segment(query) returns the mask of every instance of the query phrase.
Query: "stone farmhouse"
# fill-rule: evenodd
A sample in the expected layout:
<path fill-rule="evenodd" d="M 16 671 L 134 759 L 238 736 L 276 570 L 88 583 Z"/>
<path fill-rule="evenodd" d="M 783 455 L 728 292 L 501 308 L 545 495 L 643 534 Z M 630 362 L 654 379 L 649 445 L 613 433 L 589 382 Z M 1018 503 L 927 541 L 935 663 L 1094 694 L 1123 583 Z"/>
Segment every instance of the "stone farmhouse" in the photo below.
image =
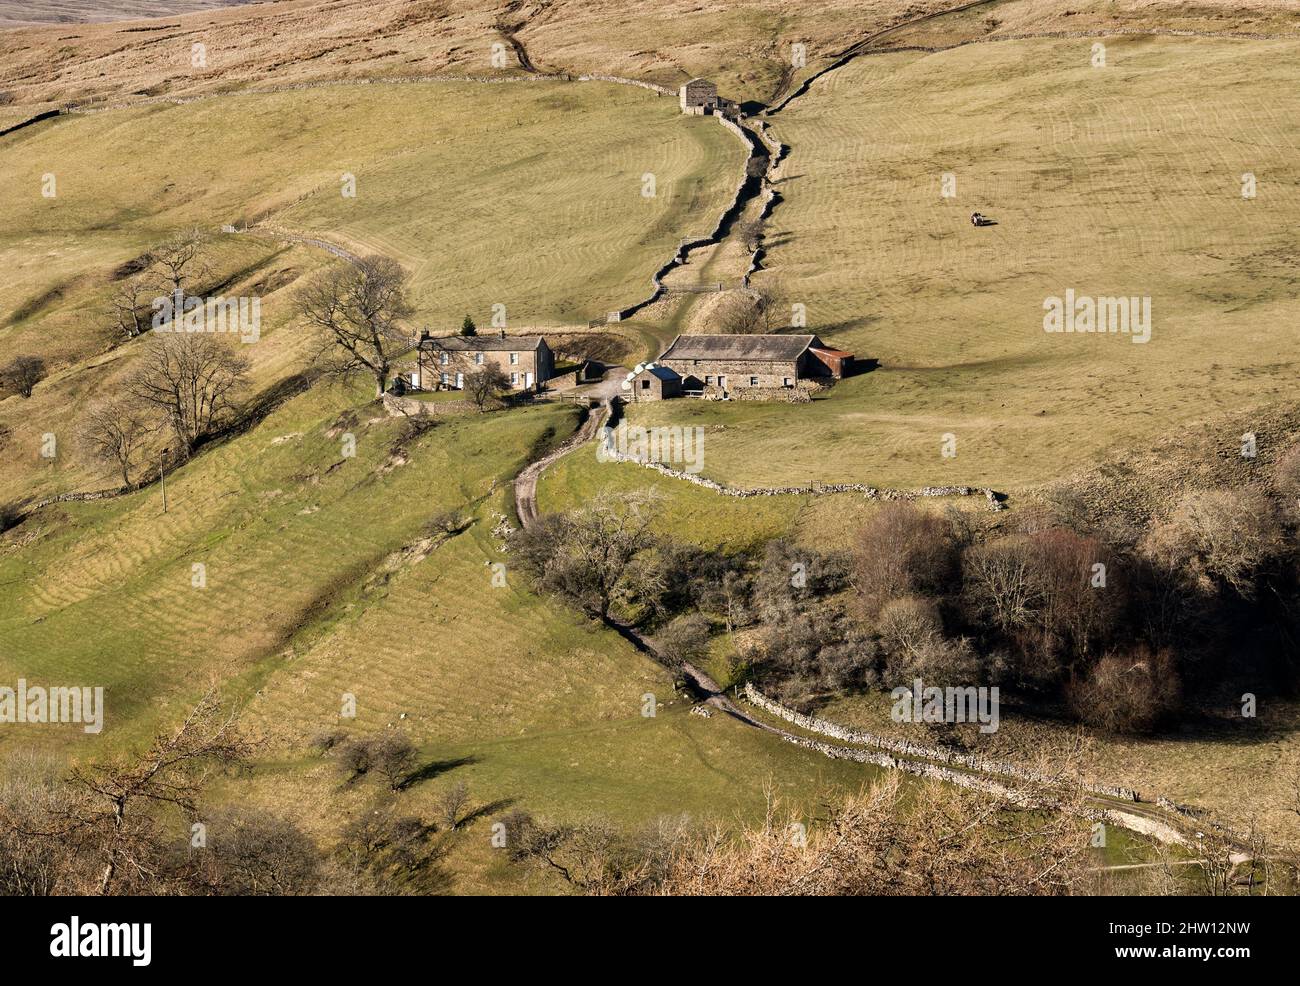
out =
<path fill-rule="evenodd" d="M 554 355 L 543 336 L 509 336 L 502 330 L 497 335 L 432 337 L 426 334 L 420 337 L 417 359 L 417 371 L 412 380 L 412 387 L 426 390 L 463 388 L 465 376 L 489 364 L 496 365 L 505 373 L 513 389 L 540 391 L 546 381 L 554 375 Z"/>
<path fill-rule="evenodd" d="M 739 116 L 739 104 L 733 101 L 718 96 L 716 85 L 708 80 L 697 78 L 684 83 L 679 90 L 679 101 L 682 112 L 686 114 L 697 115 L 717 114 L 729 117 Z"/>
<path fill-rule="evenodd" d="M 853 371 L 853 354 L 827 347 L 814 335 L 758 334 L 725 334 L 721 335 L 679 335 L 655 363 L 680 375 L 682 391 L 701 393 L 705 396 L 737 397 L 743 399 L 790 399 L 794 391 L 806 391 L 809 385 L 832 379 L 839 379 Z"/>

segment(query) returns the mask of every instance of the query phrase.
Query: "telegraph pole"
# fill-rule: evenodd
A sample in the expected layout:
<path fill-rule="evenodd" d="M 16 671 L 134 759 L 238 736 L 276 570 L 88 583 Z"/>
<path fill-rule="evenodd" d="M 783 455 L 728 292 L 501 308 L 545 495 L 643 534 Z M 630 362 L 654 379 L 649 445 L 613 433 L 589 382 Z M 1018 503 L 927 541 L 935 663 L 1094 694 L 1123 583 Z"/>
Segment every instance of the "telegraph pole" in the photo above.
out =
<path fill-rule="evenodd" d="M 162 448 L 160 458 L 160 484 L 162 496 L 164 514 L 166 514 L 168 509 L 165 485 L 165 462 L 166 458 L 169 453 L 169 448 Z"/>

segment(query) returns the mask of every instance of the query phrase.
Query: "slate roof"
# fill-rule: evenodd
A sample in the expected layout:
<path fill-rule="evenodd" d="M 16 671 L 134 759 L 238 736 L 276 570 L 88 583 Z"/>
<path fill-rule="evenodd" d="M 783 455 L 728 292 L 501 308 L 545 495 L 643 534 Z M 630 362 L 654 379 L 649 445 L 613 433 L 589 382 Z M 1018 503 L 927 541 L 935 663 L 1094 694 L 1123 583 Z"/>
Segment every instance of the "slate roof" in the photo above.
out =
<path fill-rule="evenodd" d="M 526 351 L 538 349 L 545 339 L 540 336 L 508 335 L 504 337 L 495 334 L 472 336 L 453 336 L 421 339 L 420 347 L 455 352 L 477 352 Z"/>
<path fill-rule="evenodd" d="M 668 381 L 681 379 L 679 374 L 670 368 L 659 366 L 645 368 L 639 376 L 649 373 L 662 380 Z"/>
<path fill-rule="evenodd" d="M 757 334 L 724 334 L 720 335 L 679 335 L 659 359 L 782 361 L 794 361 L 813 345 L 820 346 L 820 341 L 813 335 Z"/>

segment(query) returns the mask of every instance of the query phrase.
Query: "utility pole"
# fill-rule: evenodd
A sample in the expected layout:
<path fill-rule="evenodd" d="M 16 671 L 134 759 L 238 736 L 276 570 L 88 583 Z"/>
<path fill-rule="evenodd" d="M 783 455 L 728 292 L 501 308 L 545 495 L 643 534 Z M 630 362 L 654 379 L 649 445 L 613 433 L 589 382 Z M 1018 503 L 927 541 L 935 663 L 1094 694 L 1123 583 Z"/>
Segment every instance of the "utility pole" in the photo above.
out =
<path fill-rule="evenodd" d="M 160 482 L 163 504 L 163 511 L 165 515 L 168 509 L 165 485 L 165 462 L 169 452 L 169 448 L 162 448 L 160 458 Z"/>

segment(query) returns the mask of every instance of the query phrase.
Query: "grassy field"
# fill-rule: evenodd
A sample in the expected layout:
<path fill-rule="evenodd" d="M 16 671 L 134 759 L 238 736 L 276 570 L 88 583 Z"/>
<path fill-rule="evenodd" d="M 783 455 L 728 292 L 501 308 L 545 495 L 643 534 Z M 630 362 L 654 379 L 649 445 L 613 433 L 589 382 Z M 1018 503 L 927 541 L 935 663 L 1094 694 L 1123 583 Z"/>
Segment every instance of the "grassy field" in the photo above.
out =
<path fill-rule="evenodd" d="M 514 323 L 575 321 L 627 304 L 648 292 L 648 275 L 676 245 L 682 228 L 709 227 L 728 203 L 744 156 L 733 138 L 710 119 L 681 117 L 669 100 L 613 84 L 332 86 L 310 91 L 218 98 L 180 106 L 158 105 L 57 120 L 14 135 L 0 149 L 6 171 L 17 178 L 0 193 L 0 207 L 9 218 L 5 254 L 38 257 L 45 242 L 68 251 L 73 235 L 99 234 L 64 261 L 69 270 L 118 263 L 165 232 L 192 223 L 214 231 L 225 222 L 264 221 L 295 231 L 336 235 L 360 251 L 386 251 L 411 268 L 419 317 L 436 324 L 469 310 L 486 323 L 499 302 Z M 41 197 L 41 180 L 48 172 L 58 179 L 57 198 Z M 356 176 L 356 197 L 342 195 L 343 174 Z M 655 175 L 654 196 L 641 194 L 645 174 Z M 196 158 L 192 147 L 213 143 L 214 154 Z M 4 290 L 34 292 L 36 285 L 21 282 Z M 0 300 L 17 309 L 21 295 Z"/>
<path fill-rule="evenodd" d="M 1300 101 L 1292 84 L 1297 44 L 1188 39 L 1108 40 L 1108 68 L 1091 68 L 1088 41 L 1010 42 L 969 46 L 937 55 L 906 53 L 862 58 L 829 75 L 773 120 L 777 135 L 792 146 L 769 236 L 768 267 L 807 308 L 810 330 L 883 366 L 837 385 L 829 398 L 803 407 L 671 403 L 635 412 L 638 420 L 725 425 L 708 452 L 704 474 L 744 486 L 853 479 L 898 488 L 959 481 L 1013 491 L 1073 472 L 1119 446 L 1138 446 L 1177 436 L 1178 429 L 1218 411 L 1248 412 L 1285 396 L 1300 353 L 1294 322 L 1300 179 L 1295 152 L 1300 136 Z M 1084 296 L 1137 295 L 1152 298 L 1152 337 L 1144 346 L 1120 335 L 1045 334 L 1043 300 L 1069 288 Z M 967 219 L 975 209 L 997 218 L 999 225 L 976 230 Z M 957 457 L 942 458 L 940 442 L 948 432 L 957 437 Z M 944 171 L 957 178 L 956 198 L 939 196 Z M 1257 198 L 1243 199 L 1241 175 L 1257 176 Z"/>
<path fill-rule="evenodd" d="M 1300 708 L 1292 701 L 1265 702 L 1256 721 L 1242 719 L 1239 706 L 1226 701 L 1220 710 L 1208 710 L 1197 720 L 1189 721 L 1182 730 L 1152 737 L 1126 737 L 1082 731 L 1087 740 L 1087 770 L 1100 781 L 1132 787 L 1148 802 L 1161 795 L 1180 803 L 1212 810 L 1216 816 L 1247 832 L 1252 825 L 1279 842 L 1295 843 L 1300 837 L 1300 827 L 1289 807 L 1291 786 L 1300 768 Z M 1067 740 L 1078 729 L 1056 721 L 1004 710 L 997 733 L 977 736 L 973 727 L 957 727 L 983 754 L 1013 762 L 1032 763 L 1037 754 Z M 884 692 L 838 697 L 817 713 L 824 718 L 884 735 L 924 741 L 924 727 L 896 723 L 890 718 L 891 697 Z"/>
<path fill-rule="evenodd" d="M 1091 68 L 1088 40 L 1003 41 L 944 52 L 870 55 L 824 77 L 771 121 L 790 148 L 764 262 L 826 341 L 882 363 L 803 406 L 676 401 L 630 409 L 632 422 L 705 427 L 704 474 L 739 486 L 858 480 L 889 488 L 971 483 L 1022 494 L 1128 449 L 1176 449 L 1193 430 L 1202 459 L 1219 447 L 1195 422 L 1230 420 L 1233 436 L 1287 396 L 1300 349 L 1295 333 L 1300 117 L 1293 81 L 1298 42 L 1108 38 L 1106 69 Z M 221 783 L 218 799 L 264 805 L 296 819 L 326 843 L 385 797 L 376 782 L 349 785 L 309 744 L 317 733 L 404 730 L 418 743 L 425 777 L 400 796 L 405 811 L 431 815 L 440 792 L 463 779 L 486 814 L 458 837 L 458 891 L 559 890 L 505 865 L 487 844 L 486 818 L 512 804 L 555 819 L 607 818 L 631 830 L 666 815 L 726 823 L 759 815 L 768 784 L 811 814 L 824 797 L 869 781 L 872 772 L 782 743 L 721 716 L 696 717 L 667 674 L 617 635 L 532 592 L 494 532 L 520 464 L 574 427 L 573 409 L 547 405 L 485 415 L 455 411 L 415 438 L 357 390 L 317 386 L 169 475 L 166 515 L 156 487 L 109 501 L 48 506 L 0 538 L 0 680 L 106 686 L 109 721 L 99 738 L 68 727 L 0 733 L 0 755 L 35 746 L 83 762 L 139 744 L 216 683 L 263 742 L 252 772 Z M 740 145 L 713 120 L 679 116 L 675 102 L 629 86 L 554 81 L 345 85 L 144 105 L 58 119 L 1 139 L 0 356 L 44 354 L 55 370 L 30 400 L 4 399 L 0 504 L 115 482 L 83 459 L 74 438 L 79 417 L 128 370 L 141 343 L 119 344 L 103 316 L 116 269 L 180 227 L 248 222 L 397 257 L 412 275 L 413 328 L 454 329 L 467 311 L 485 328 L 501 304 L 513 329 L 575 324 L 640 298 L 681 238 L 710 230 L 739 178 Z M 52 100 L 133 98 L 325 79 L 449 71 L 521 76 L 484 65 L 491 46 L 513 32 L 542 70 L 611 71 L 667 83 L 708 73 L 732 96 L 763 99 L 789 89 L 868 31 L 947 4 L 831 3 L 806 12 L 780 0 L 707 8 L 683 1 L 630 10 L 562 0 L 503 22 L 480 4 L 290 1 L 185 17 L 178 27 L 89 24 L 0 33 L 1 123 Z M 538 486 L 543 511 L 649 486 L 663 493 L 661 529 L 712 551 L 758 550 L 770 538 L 843 549 L 876 504 L 853 495 L 731 498 L 627 464 L 600 464 L 589 445 L 549 469 Z M 1244 740 L 1220 731 L 1098 746 L 1098 776 L 1224 811 L 1259 807 L 1276 826 L 1286 773 L 1300 761 L 1289 706 Z M 264 298 L 263 339 L 248 348 L 258 391 L 300 370 L 311 342 L 294 321 L 292 291 L 329 261 L 322 251 L 264 236 L 216 235 L 211 259 L 227 292 Z M 1150 295 L 1155 313 L 1151 343 L 1043 333 L 1042 300 L 1065 292 Z M 678 332 L 707 330 L 706 304 L 657 304 L 619 327 L 647 357 Z M 1015 0 L 907 37 L 942 40 L 1061 25 Z M 1007 717 L 999 740 L 1013 757 L 1056 735 L 1054 725 Z M 674 276 L 686 282 L 734 276 L 742 258 L 729 242 Z M 872 695 L 834 703 L 827 717 L 877 726 Z M 429 518 L 452 509 L 467 522 L 457 534 L 429 536 Z M 808 40 L 810 64 L 787 72 L 788 44 Z M 1294 435 L 1294 421 L 1259 418 L 1261 435 Z M 720 640 L 709 666 L 727 683 L 729 647 Z M 208 43 L 210 68 L 187 67 L 191 43 Z M 51 461 L 35 452 L 47 432 L 63 450 Z M 965 217 L 978 208 L 1000 225 L 974 230 Z M 1241 198 L 1242 173 L 1258 176 L 1258 198 Z M 939 197 L 943 172 L 957 176 L 956 198 Z M 1104 5 L 1081 2 L 1080 24 L 1093 23 Z M 356 198 L 339 194 L 342 174 L 356 176 Z M 339 717 L 345 694 L 357 698 L 356 719 Z M 357 435 L 357 457 L 342 457 L 343 434 Z M 653 719 L 640 714 L 647 692 L 661 703 Z M 940 454 L 947 433 L 959 441 L 955 459 Z M 984 511 L 977 498 L 935 504 Z M 59 194 L 39 194 L 52 172 Z"/>
<path fill-rule="evenodd" d="M 633 828 L 663 814 L 724 822 L 761 811 L 765 784 L 812 808 L 821 795 L 866 781 L 869 771 L 820 759 L 719 718 L 695 718 L 667 675 L 616 636 L 531 593 L 491 533 L 510 476 L 546 427 L 565 433 L 573 411 L 559 407 L 450 418 L 416 440 L 402 440 L 398 422 L 357 406 L 354 394 L 318 389 L 292 401 L 257 428 L 204 455 L 171 476 L 166 516 L 156 489 L 113 501 L 47 509 L 5 537 L 0 554 L 0 679 L 101 684 L 106 688 L 107 726 L 97 738 L 63 726 L 0 736 L 0 753 L 37 747 L 77 759 L 102 757 L 140 743 L 158 724 L 172 720 L 211 683 L 245 710 L 245 723 L 264 742 L 253 774 L 223 787 L 223 797 L 253 800 L 299 819 L 327 843 L 347 817 L 370 807 L 379 790 L 342 784 L 333 766 L 307 750 L 312 735 L 332 729 L 368 733 L 399 725 L 419 743 L 431 777 L 404 796 L 407 809 L 428 811 L 446 784 L 466 779 L 479 806 L 514 803 L 554 818 L 606 817 Z M 450 507 L 460 509 L 471 526 L 447 540 L 424 541 L 427 518 Z M 357 457 L 340 459 L 342 430 L 357 434 Z M 344 692 L 357 696 L 356 720 L 340 719 Z M 493 588 L 491 562 L 506 561 L 507 586 Z M 647 692 L 662 704 L 654 719 L 640 715 Z M 484 878 L 467 862 L 468 890 Z M 206 586 L 194 587 L 195 564 L 202 565 Z"/>
<path fill-rule="evenodd" d="M 293 295 L 299 284 L 331 258 L 318 249 L 217 232 L 222 224 L 262 219 L 278 229 L 311 233 L 346 243 L 359 253 L 380 252 L 399 258 L 411 275 L 412 325 L 453 332 L 468 311 L 486 330 L 500 304 L 513 331 L 538 322 L 578 322 L 646 295 L 650 274 L 676 246 L 681 227 L 711 226 L 729 201 L 743 157 L 736 140 L 710 119 L 680 117 L 669 101 L 623 85 L 557 84 L 343 86 L 279 94 L 215 98 L 181 106 L 159 105 L 57 119 L 0 140 L 0 164 L 17 179 L 0 187 L 0 211 L 10 220 L 0 235 L 0 259 L 10 274 L 0 286 L 0 356 L 28 353 L 44 356 L 54 372 L 29 401 L 12 397 L 0 403 L 0 424 L 10 428 L 15 469 L 0 479 L 0 500 L 105 485 L 72 453 L 76 415 L 131 363 L 141 341 L 121 347 L 109 314 L 116 269 L 183 227 L 197 225 L 215 235 L 209 254 L 222 293 L 262 297 L 262 339 L 245 348 L 261 386 L 301 367 L 313 345 L 295 321 Z M 38 458 L 40 437 L 58 434 L 67 453 L 52 461 Z M 194 147 L 222 145 L 222 135 L 237 142 L 228 153 L 194 154 Z M 356 198 L 341 195 L 343 173 L 356 176 Z M 642 175 L 655 175 L 655 196 L 642 196 Z M 40 194 L 46 173 L 55 178 L 55 197 Z"/>

